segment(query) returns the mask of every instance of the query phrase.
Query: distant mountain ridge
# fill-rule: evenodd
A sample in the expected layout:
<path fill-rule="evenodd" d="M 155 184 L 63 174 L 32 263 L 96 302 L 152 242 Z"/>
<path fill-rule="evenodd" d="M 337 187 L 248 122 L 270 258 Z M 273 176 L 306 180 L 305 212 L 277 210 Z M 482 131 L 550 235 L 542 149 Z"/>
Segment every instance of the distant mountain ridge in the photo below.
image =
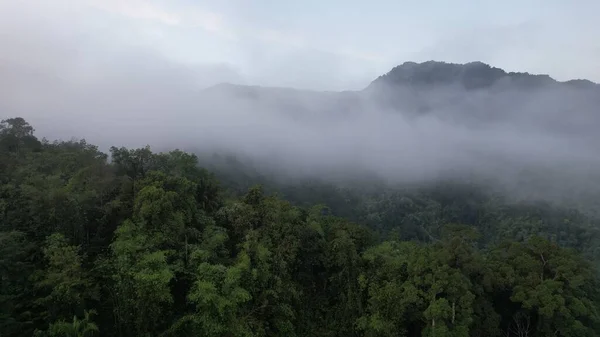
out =
<path fill-rule="evenodd" d="M 458 84 L 468 90 L 488 88 L 497 84 L 527 88 L 534 88 L 560 85 L 578 88 L 600 88 L 598 84 L 585 79 L 577 79 L 561 82 L 554 79 L 548 75 L 540 74 L 532 74 L 525 72 L 507 72 L 502 69 L 478 61 L 462 64 L 433 61 L 422 62 L 424 63 L 406 62 L 395 67 L 387 73 L 374 80 L 367 89 L 372 87 L 381 85 L 425 87 L 439 85 L 453 85 Z"/>
<path fill-rule="evenodd" d="M 340 92 L 300 90 L 285 88 L 222 84 L 203 91 L 192 106 L 199 111 L 198 124 L 217 115 L 221 120 L 215 127 L 215 132 L 231 121 L 236 124 L 238 134 L 233 139 L 245 139 L 253 135 L 248 130 L 264 128 L 260 138 L 266 144 L 251 149 L 263 153 L 267 159 L 258 163 L 280 162 L 290 172 L 306 172 L 314 170 L 312 158 L 322 158 L 321 176 L 326 170 L 330 177 L 339 176 L 340 165 L 358 175 L 371 168 L 385 177 L 396 177 L 397 168 L 407 168 L 418 177 L 430 174 L 462 175 L 465 171 L 477 178 L 478 173 L 486 177 L 489 172 L 511 183 L 518 179 L 533 181 L 531 177 L 539 175 L 548 180 L 536 180 L 536 190 L 543 189 L 567 175 L 572 183 L 561 190 L 544 190 L 543 194 L 562 198 L 581 186 L 594 185 L 599 181 L 596 174 L 600 161 L 600 85 L 587 80 L 556 81 L 549 76 L 505 71 L 480 62 L 457 64 L 430 61 L 422 63 L 407 62 L 392 69 L 361 90 Z M 417 166 L 422 161 L 430 161 L 429 172 Z M 332 154 L 334 146 L 345 150 L 345 155 Z M 304 145 L 297 138 L 318 146 Z M 373 168 L 371 162 L 386 163 Z M 354 155 L 356 159 L 344 161 Z"/>
<path fill-rule="evenodd" d="M 299 94 L 308 96 L 318 94 L 336 95 L 340 93 L 349 94 L 375 90 L 382 87 L 413 87 L 417 89 L 428 89 L 438 86 L 449 86 L 458 85 L 468 90 L 473 90 L 489 88 L 495 85 L 506 87 L 522 88 L 526 89 L 556 87 L 579 89 L 600 89 L 600 84 L 594 82 L 587 79 L 573 79 L 565 81 L 558 81 L 546 74 L 533 74 L 526 72 L 508 72 L 500 68 L 478 61 L 461 64 L 438 61 L 428 61 L 420 63 L 408 61 L 393 68 L 388 72 L 378 77 L 362 90 L 354 91 L 350 90 L 338 92 L 334 91 L 324 91 L 288 88 L 284 87 L 269 87 L 254 85 L 244 85 L 225 83 L 220 83 L 204 90 L 211 93 L 221 93 L 225 92 L 249 99 L 261 97 L 261 93 L 268 92 L 272 94 L 276 93 L 284 97 Z"/>
<path fill-rule="evenodd" d="M 600 85 L 585 79 L 577 79 L 561 82 L 549 76 L 517 72 L 511 72 L 480 62 L 461 64 L 431 61 L 421 63 L 407 62 L 395 67 L 385 74 L 377 78 L 362 90 L 337 92 L 329 91 L 301 90 L 290 88 L 222 84 L 203 90 L 201 100 L 210 110 L 234 111 L 242 107 L 248 111 L 270 112 L 275 115 L 293 116 L 301 120 L 309 120 L 314 117 L 329 118 L 331 123 L 337 123 L 341 117 L 376 111 L 395 111 L 409 117 L 417 117 L 432 113 L 442 118 L 469 125 L 507 121 L 520 125 L 530 123 L 540 127 L 550 127 L 570 134 L 577 133 L 587 134 L 600 127 L 600 115 L 597 110 L 600 105 Z"/>

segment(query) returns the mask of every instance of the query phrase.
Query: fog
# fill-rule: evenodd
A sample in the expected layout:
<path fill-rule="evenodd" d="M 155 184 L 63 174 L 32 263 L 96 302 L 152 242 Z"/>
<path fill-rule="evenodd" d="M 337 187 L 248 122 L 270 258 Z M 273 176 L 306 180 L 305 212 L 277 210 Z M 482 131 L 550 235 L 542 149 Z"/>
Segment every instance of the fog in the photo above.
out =
<path fill-rule="evenodd" d="M 290 176 L 346 176 L 350 172 L 369 172 L 391 182 L 405 182 L 435 179 L 446 175 L 481 176 L 499 181 L 511 188 L 527 188 L 526 194 L 551 197 L 598 190 L 590 183 L 600 167 L 599 99 L 598 89 L 579 89 L 563 86 L 534 90 L 494 87 L 484 90 L 466 92 L 464 88 L 452 86 L 416 91 L 400 89 L 392 96 L 397 104 L 388 104 L 372 91 L 326 92 L 216 84 L 223 83 L 250 84 L 238 70 L 227 64 L 186 65 L 167 58 L 148 46 L 131 44 L 113 36 L 109 37 L 91 23 L 66 18 L 65 13 L 76 13 L 78 9 L 48 8 L 34 11 L 7 1 L 0 4 L 0 118 L 22 116 L 35 127 L 37 136 L 52 139 L 84 138 L 106 151 L 111 145 L 136 147 L 148 144 L 159 150 L 177 148 L 206 152 L 231 152 L 251 158 L 263 168 L 283 172 Z M 535 183 L 523 185 L 522 172 L 537 179 Z M 425 105 L 426 112 L 417 113 Z"/>

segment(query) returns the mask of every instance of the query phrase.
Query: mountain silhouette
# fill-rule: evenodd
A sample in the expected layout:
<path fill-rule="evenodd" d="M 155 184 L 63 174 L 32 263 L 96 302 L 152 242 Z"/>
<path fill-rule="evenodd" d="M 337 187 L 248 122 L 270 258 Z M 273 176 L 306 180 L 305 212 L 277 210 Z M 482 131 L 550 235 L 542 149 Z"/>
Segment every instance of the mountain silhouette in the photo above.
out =
<path fill-rule="evenodd" d="M 599 88 L 598 84 L 587 80 L 572 80 L 564 82 L 556 81 L 548 75 L 541 75 L 519 72 L 507 72 L 502 69 L 494 67 L 479 61 L 461 64 L 431 61 L 421 63 L 407 62 L 395 67 L 387 73 L 374 80 L 369 87 L 377 87 L 382 85 L 393 86 L 408 86 L 424 88 L 428 87 L 457 85 L 467 90 L 473 90 L 489 88 L 496 85 L 506 88 L 535 89 L 559 86 L 582 88 Z"/>

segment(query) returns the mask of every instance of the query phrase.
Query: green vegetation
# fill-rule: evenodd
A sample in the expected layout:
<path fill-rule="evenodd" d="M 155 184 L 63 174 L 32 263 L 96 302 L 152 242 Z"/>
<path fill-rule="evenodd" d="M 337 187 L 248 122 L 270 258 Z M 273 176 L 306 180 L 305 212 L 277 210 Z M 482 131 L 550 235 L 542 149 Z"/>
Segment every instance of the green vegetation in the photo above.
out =
<path fill-rule="evenodd" d="M 578 212 L 544 204 L 513 204 L 473 186 L 448 183 L 404 190 L 342 188 L 314 181 L 293 185 L 279 185 L 257 178 L 265 185 L 246 188 L 247 178 L 241 167 L 215 173 L 224 182 L 222 186 L 195 156 L 181 151 L 154 153 L 149 149 L 111 148 L 111 158 L 84 141 L 52 142 L 35 138 L 33 128 L 21 118 L 3 120 L 0 126 L 0 336 L 464 336 L 595 336 L 600 334 L 600 285 L 596 267 L 600 259 L 600 240 L 596 220 Z"/>

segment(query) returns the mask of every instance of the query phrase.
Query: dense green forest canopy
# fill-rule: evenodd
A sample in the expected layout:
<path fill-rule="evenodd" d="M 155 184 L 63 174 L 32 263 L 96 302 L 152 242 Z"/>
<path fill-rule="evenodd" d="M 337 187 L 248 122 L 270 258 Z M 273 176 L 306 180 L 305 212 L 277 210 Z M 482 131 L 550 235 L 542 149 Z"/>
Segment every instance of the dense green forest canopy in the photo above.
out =
<path fill-rule="evenodd" d="M 155 154 L 150 148 L 110 148 L 110 157 L 84 141 L 51 141 L 36 138 L 33 127 L 21 118 L 10 118 L 0 123 L 0 336 L 434 336 L 595 336 L 600 334 L 600 286 L 597 267 L 600 261 L 599 220 L 577 211 L 545 203 L 514 204 L 477 186 L 452 182 L 403 189 L 374 186 L 367 188 L 342 187 L 317 180 L 283 184 L 247 170 L 233 157 L 225 165 L 199 161 L 196 155 L 177 150 Z"/>

